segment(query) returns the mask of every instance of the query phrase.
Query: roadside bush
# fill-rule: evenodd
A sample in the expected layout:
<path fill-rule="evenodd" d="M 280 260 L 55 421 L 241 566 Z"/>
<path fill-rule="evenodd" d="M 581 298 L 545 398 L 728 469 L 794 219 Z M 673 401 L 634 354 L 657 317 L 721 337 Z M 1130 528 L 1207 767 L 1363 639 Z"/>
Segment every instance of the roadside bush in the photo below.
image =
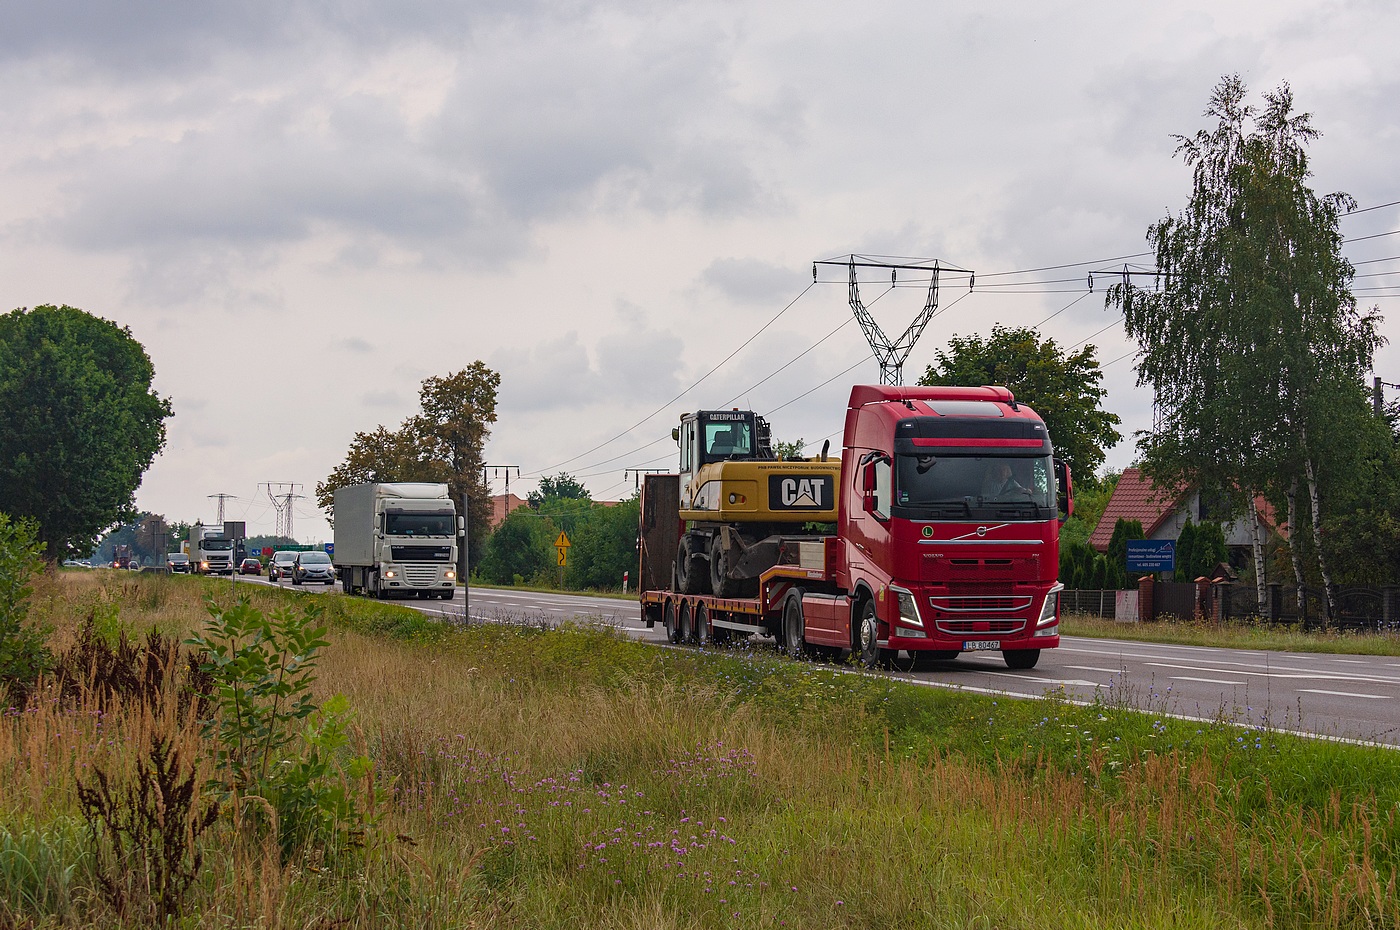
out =
<path fill-rule="evenodd" d="M 26 623 L 32 589 L 29 583 L 34 574 L 41 569 L 43 545 L 37 541 L 36 529 L 32 523 L 14 520 L 0 512 L 0 691 L 8 691 L 11 699 L 17 704 L 22 703 L 31 686 L 48 667 L 50 657 L 46 644 L 47 631 Z"/>
<path fill-rule="evenodd" d="M 274 834 L 284 863 L 302 848 L 313 847 L 324 858 L 332 858 L 346 848 L 362 843 L 369 821 L 346 785 L 372 782 L 370 761 L 363 757 L 344 759 L 350 710 L 344 697 L 335 696 L 319 708 L 311 694 L 320 653 L 328 644 L 318 605 L 307 603 L 299 612 L 285 607 L 265 615 L 242 597 L 226 610 L 209 601 L 210 618 L 203 633 L 186 640 L 186 644 L 205 651 L 203 670 L 212 676 L 214 715 L 204 723 L 204 738 L 214 741 L 217 776 L 207 787 L 233 807 L 235 821 L 261 835 Z"/>

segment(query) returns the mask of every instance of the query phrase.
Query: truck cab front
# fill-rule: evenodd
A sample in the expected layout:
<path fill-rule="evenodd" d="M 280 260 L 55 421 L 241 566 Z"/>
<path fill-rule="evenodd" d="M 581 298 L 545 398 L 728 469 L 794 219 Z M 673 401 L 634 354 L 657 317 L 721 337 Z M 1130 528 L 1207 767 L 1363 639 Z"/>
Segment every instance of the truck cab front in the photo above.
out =
<path fill-rule="evenodd" d="M 847 493 L 843 495 L 840 516 L 850 591 L 863 587 L 874 608 L 879 649 L 950 657 L 962 652 L 999 650 L 1012 667 L 1032 667 L 1041 649 L 1058 646 L 1058 534 L 1062 511 L 1060 488 L 1068 489 L 1068 471 L 1054 461 L 1050 438 L 1042 420 L 1004 388 L 939 388 L 865 387 L 854 392 L 847 425 Z"/>

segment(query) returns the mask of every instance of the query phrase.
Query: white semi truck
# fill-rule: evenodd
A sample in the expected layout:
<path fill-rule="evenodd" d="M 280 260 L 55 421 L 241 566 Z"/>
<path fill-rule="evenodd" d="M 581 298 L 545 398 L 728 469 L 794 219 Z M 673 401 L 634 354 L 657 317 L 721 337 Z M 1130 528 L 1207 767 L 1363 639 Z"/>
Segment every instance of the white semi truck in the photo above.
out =
<path fill-rule="evenodd" d="M 235 571 L 234 554 L 234 541 L 224 536 L 223 525 L 204 525 L 197 521 L 190 529 L 188 554 L 195 571 L 202 574 L 231 574 Z"/>
<path fill-rule="evenodd" d="M 455 594 L 459 538 L 465 534 L 462 518 L 458 516 L 445 483 L 368 483 L 337 488 L 334 498 L 334 562 L 345 593 L 379 597 L 437 597 L 450 600 Z"/>

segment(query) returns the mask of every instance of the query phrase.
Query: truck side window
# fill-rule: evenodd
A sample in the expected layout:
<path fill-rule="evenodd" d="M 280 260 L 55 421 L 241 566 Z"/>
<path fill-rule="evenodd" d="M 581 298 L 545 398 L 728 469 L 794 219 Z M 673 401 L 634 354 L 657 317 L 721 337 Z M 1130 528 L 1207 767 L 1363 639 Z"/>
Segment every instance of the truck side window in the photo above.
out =
<path fill-rule="evenodd" d="M 892 487 L 892 469 L 890 459 L 882 458 L 873 463 L 876 477 L 876 514 L 883 519 L 888 519 L 891 511 Z"/>
<path fill-rule="evenodd" d="M 892 468 L 890 460 L 882 456 L 872 456 L 866 466 L 873 476 L 873 492 L 875 505 L 872 514 L 883 521 L 889 519 L 891 507 L 892 491 Z"/>

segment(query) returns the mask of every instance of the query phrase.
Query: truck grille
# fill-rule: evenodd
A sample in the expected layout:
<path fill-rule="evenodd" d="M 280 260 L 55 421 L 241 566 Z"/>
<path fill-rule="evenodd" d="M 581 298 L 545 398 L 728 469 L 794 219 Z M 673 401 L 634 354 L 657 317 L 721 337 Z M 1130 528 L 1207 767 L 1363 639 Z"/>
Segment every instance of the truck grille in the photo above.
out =
<path fill-rule="evenodd" d="M 935 625 L 938 631 L 956 635 L 979 634 L 992 634 L 1005 635 L 1018 632 L 1025 627 L 1025 620 L 1013 619 L 971 619 L 967 620 L 938 620 Z"/>
<path fill-rule="evenodd" d="M 436 582 L 438 575 L 438 568 L 434 566 L 413 565 L 404 565 L 404 579 L 408 584 L 417 586 L 430 585 Z"/>
<path fill-rule="evenodd" d="M 391 559 L 396 562 L 433 561 L 451 561 L 452 550 L 450 546 L 422 546 L 396 545 L 391 547 Z"/>
<path fill-rule="evenodd" d="M 930 604 L 937 610 L 951 613 L 972 612 L 985 612 L 1006 613 L 1023 611 L 1030 607 L 1033 598 L 1027 596 L 951 596 L 947 597 L 930 597 Z"/>

